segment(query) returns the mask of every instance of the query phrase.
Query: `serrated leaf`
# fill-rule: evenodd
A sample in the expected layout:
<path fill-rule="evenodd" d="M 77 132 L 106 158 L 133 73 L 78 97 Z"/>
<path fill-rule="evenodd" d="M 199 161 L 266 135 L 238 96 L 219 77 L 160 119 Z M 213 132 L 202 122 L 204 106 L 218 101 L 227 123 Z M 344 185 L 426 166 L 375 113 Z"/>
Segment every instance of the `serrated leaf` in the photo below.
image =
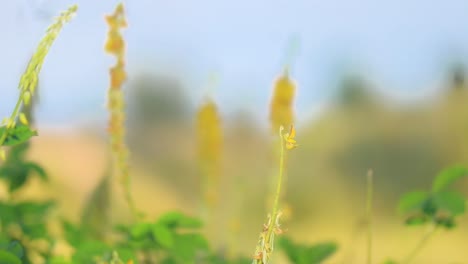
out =
<path fill-rule="evenodd" d="M 466 200 L 464 196 L 462 194 L 455 192 L 445 191 L 447 192 L 441 192 L 434 194 L 434 201 L 438 208 L 442 209 L 447 211 L 453 215 L 459 215 L 464 213 L 465 211 L 466 204 Z"/>
<path fill-rule="evenodd" d="M 457 180 L 463 177 L 468 175 L 468 171 L 465 167 L 459 166 L 454 166 L 452 167 L 444 170 L 437 175 L 433 182 L 432 191 L 434 192 L 438 192 L 443 190 L 447 188 L 451 185 Z"/>
<path fill-rule="evenodd" d="M 3 142 L 3 146 L 12 146 L 25 142 L 34 136 L 38 136 L 37 131 L 33 130 L 28 126 L 24 125 L 18 125 L 13 128 L 9 129 L 5 141 Z M 7 132 L 6 127 L 0 127 L 0 136 Z"/>
<path fill-rule="evenodd" d="M 399 202 L 398 207 L 398 211 L 403 214 L 420 209 L 421 209 L 424 204 L 429 198 L 429 193 L 425 191 L 413 191 L 415 192 L 410 192 L 402 196 Z"/>
<path fill-rule="evenodd" d="M 152 226 L 152 233 L 154 240 L 163 246 L 163 247 L 168 248 L 172 248 L 174 244 L 174 239 L 173 235 L 171 231 L 167 226 L 160 224 L 156 224 Z"/>
<path fill-rule="evenodd" d="M 15 255 L 12 253 L 4 250 L 0 250 L 0 263 L 5 264 L 22 264 L 21 260 Z"/>

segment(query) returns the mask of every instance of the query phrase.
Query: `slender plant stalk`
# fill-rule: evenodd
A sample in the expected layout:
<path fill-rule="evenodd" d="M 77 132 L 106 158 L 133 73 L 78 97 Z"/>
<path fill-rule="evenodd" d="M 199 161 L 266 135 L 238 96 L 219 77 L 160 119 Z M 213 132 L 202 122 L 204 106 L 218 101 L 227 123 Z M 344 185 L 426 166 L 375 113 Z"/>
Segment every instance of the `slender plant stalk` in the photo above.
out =
<path fill-rule="evenodd" d="M 424 247 L 437 231 L 437 226 L 433 225 L 426 231 L 426 232 L 416 246 L 409 254 L 402 263 L 403 264 L 408 264 L 412 263 L 412 262 L 415 257 Z"/>
<path fill-rule="evenodd" d="M 268 232 L 267 237 L 271 237 L 274 228 L 275 222 L 274 220 L 277 219 L 278 215 L 279 199 L 280 201 L 281 189 L 283 180 L 284 164 L 284 154 L 285 150 L 284 143 L 283 141 L 281 131 L 280 133 L 281 142 L 280 147 L 280 161 L 279 172 L 276 191 L 275 194 L 273 207 L 270 224 L 268 228 Z"/>
<path fill-rule="evenodd" d="M 367 194 L 366 199 L 367 231 L 367 264 L 371 264 L 372 262 L 372 240 L 373 234 L 372 217 L 373 195 L 373 171 L 369 169 L 367 176 Z"/>
<path fill-rule="evenodd" d="M 268 221 L 261 233 L 255 252 L 254 258 L 252 264 L 268 264 L 274 247 L 274 240 L 275 234 L 280 234 L 283 232 L 280 228 L 279 219 L 281 215 L 279 208 L 279 204 L 281 193 L 281 188 L 283 183 L 285 162 L 285 149 L 291 150 L 297 146 L 295 139 L 295 131 L 292 125 L 289 133 L 283 134 L 284 128 L 281 126 L 279 130 L 280 142 L 280 159 L 279 174 L 277 179 L 277 183 L 273 206 L 271 215 L 268 216 Z"/>

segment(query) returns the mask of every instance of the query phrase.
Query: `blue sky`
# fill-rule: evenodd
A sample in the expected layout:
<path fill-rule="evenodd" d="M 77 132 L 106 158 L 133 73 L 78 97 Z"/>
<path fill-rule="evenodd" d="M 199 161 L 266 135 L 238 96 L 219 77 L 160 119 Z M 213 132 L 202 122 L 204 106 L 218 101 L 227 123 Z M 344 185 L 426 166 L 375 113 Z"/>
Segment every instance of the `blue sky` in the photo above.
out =
<path fill-rule="evenodd" d="M 296 35 L 300 40 L 300 53 L 294 61 L 293 76 L 299 85 L 297 107 L 298 115 L 304 117 L 328 101 L 339 76 L 348 70 L 365 74 L 379 90 L 399 98 L 425 96 L 444 80 L 447 68 L 453 60 L 467 61 L 468 51 L 468 1 L 458 0 L 409 1 L 399 0 L 387 1 L 329 0 L 325 1 L 263 0 L 239 0 L 233 1 L 205 0 L 189 1 L 135 0 L 126 2 L 130 27 L 125 32 L 128 44 L 128 69 L 131 79 L 141 71 L 182 77 L 186 88 L 195 103 L 201 99 L 209 76 L 214 73 L 220 78 L 215 97 L 226 114 L 241 108 L 256 112 L 261 119 L 266 116 L 273 79 L 281 72 L 290 41 Z M 0 116 L 6 116 L 13 105 L 17 93 L 16 86 L 23 69 L 53 15 L 73 3 L 79 4 L 78 15 L 62 32 L 46 60 L 41 76 L 41 106 L 39 110 L 39 121 L 48 124 L 68 124 L 92 120 L 98 121 L 106 117 L 104 103 L 108 80 L 107 69 L 114 61 L 102 51 L 107 29 L 102 16 L 111 12 L 118 1 L 73 0 L 0 0 L 0 89 L 1 93 Z"/>

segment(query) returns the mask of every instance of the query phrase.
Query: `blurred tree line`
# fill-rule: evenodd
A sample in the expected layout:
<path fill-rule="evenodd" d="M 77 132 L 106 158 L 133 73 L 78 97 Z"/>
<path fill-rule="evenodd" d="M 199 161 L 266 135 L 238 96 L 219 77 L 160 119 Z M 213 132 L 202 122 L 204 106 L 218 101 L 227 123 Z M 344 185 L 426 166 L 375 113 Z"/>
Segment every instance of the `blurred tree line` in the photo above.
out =
<path fill-rule="evenodd" d="M 344 75 L 335 95 L 333 104 L 315 121 L 302 125 L 302 129 L 298 131 L 298 140 L 301 146 L 291 158 L 288 182 L 288 197 L 294 210 L 302 212 L 295 217 L 304 217 L 320 208 L 320 201 L 314 201 L 314 197 L 348 200 L 362 201 L 362 197 L 348 197 L 365 189 L 365 173 L 370 167 L 375 171 L 376 189 L 380 196 L 376 203 L 379 208 L 391 208 L 386 213 L 393 214 L 393 208 L 399 195 L 418 186 L 426 186 L 439 170 L 455 163 L 463 163 L 468 157 L 468 112 L 466 86 L 466 71 L 463 64 L 455 64 L 449 69 L 444 90 L 436 100 L 428 98 L 426 102 L 417 102 L 410 106 L 395 107 L 387 98 L 383 98 L 362 75 Z M 129 142 L 134 153 L 148 169 L 169 183 L 188 199 L 196 196 L 198 192 L 192 188 L 198 184 L 193 134 L 195 108 L 180 80 L 162 76 L 142 75 L 129 85 Z M 240 112 L 236 115 L 224 117 L 226 154 L 224 174 L 227 184 L 234 182 L 249 182 L 245 197 L 252 196 L 250 207 L 263 208 L 262 200 L 253 198 L 266 192 L 265 178 L 269 177 L 268 143 L 269 137 L 253 120 L 250 113 Z M 304 196 L 316 191 L 310 201 L 304 202 Z"/>

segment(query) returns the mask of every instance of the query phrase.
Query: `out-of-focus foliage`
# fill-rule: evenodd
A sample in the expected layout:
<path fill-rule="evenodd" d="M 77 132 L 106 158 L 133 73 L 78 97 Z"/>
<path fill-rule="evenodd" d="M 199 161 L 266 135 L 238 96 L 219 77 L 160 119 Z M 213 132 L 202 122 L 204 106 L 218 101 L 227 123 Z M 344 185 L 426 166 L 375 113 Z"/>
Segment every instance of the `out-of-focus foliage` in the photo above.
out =
<path fill-rule="evenodd" d="M 427 104 L 397 107 L 380 96 L 366 79 L 354 75 L 343 78 L 333 105 L 314 122 L 305 123 L 298 130 L 298 140 L 302 145 L 288 161 L 287 200 L 293 211 L 295 223 L 308 223 L 312 228 L 319 229 L 315 221 L 321 217 L 317 212 L 339 211 L 345 224 L 358 214 L 363 176 L 369 167 L 374 169 L 378 178 L 376 188 L 380 199 L 376 202 L 380 217 L 394 217 L 392 209 L 400 194 L 429 184 L 430 176 L 450 164 L 468 159 L 468 113 L 465 68 L 460 64 L 451 68 L 446 89 L 438 98 Z M 222 250 L 231 231 L 223 225 L 225 219 L 221 217 L 213 226 L 203 226 L 200 220 L 179 212 L 172 212 L 127 223 L 119 218 L 113 220 L 113 194 L 111 186 L 113 179 L 108 171 L 91 194 L 82 211 L 80 221 L 61 221 L 59 236 L 48 229 L 55 203 L 62 201 L 22 200 L 21 193 L 34 176 L 46 181 L 49 177 L 39 164 L 29 159 L 29 139 L 37 133 L 31 128 L 32 118 L 25 108 L 18 108 L 13 121 L 8 119 L 0 129 L 1 146 L 9 146 L 8 155 L 0 168 L 0 180 L 6 185 L 7 193 L 0 201 L 0 263 L 101 263 L 191 263 L 236 264 L 251 263 L 252 256 L 245 256 L 241 253 L 228 254 Z M 181 80 L 144 75 L 129 85 L 129 141 L 136 163 L 142 163 L 152 177 L 164 180 L 170 190 L 179 195 L 189 209 L 197 203 L 199 180 L 197 176 L 196 147 L 189 103 Z M 249 114 L 223 118 L 222 135 L 210 136 L 223 145 L 223 163 L 218 167 L 223 182 L 216 191 L 222 194 L 220 213 L 233 218 L 245 234 L 236 242 L 250 248 L 255 244 L 244 243 L 247 234 L 250 242 L 252 232 L 249 228 L 263 213 L 265 195 L 271 174 L 267 169 L 274 166 L 269 149 L 269 134 Z M 434 180 L 430 189 L 410 192 L 400 198 L 399 209 L 408 225 L 431 225 L 444 230 L 452 229 L 464 222 L 460 220 L 466 210 L 466 197 L 461 189 L 467 185 L 462 178 L 467 172 L 464 167 L 456 166 L 442 171 Z M 338 248 L 336 243 L 324 243 L 313 245 L 298 244 L 289 237 L 279 237 L 278 246 L 291 263 L 320 263 L 333 257 Z M 292 105 L 296 87 L 285 75 L 277 80 L 271 115 L 273 126 L 294 121 Z M 21 95 L 20 102 L 29 102 L 37 97 L 30 94 L 38 82 L 37 74 L 45 54 L 43 49 L 19 87 L 27 88 Z M 53 251 L 61 238 L 72 248 L 70 255 L 62 256 Z M 210 245 L 207 233 L 208 228 L 219 231 L 221 239 Z M 126 76 L 119 72 L 110 80 L 119 86 Z M 146 203 L 156 206 L 164 201 L 147 198 Z M 123 107 L 123 94 L 119 94 L 116 106 Z M 304 236 L 307 232 L 300 230 L 295 232 Z M 218 159 L 220 155 L 213 154 L 211 158 Z M 119 38 L 117 44 L 121 46 L 123 39 Z M 25 113 L 26 120 L 18 113 Z M 22 124 L 14 124 L 17 118 Z"/>
<path fill-rule="evenodd" d="M 176 123 L 187 119 L 189 115 L 189 103 L 184 92 L 184 88 L 180 80 L 175 78 L 160 76 L 141 75 L 136 78 L 130 83 L 129 92 L 129 118 L 133 128 L 156 126 L 163 126 L 169 123 Z"/>
<path fill-rule="evenodd" d="M 468 170 L 460 166 L 454 166 L 439 173 L 433 182 L 431 191 L 415 191 L 405 194 L 401 199 L 399 203 L 399 211 L 404 214 L 410 214 L 406 221 L 407 225 L 418 225 L 431 223 L 436 227 L 440 226 L 449 229 L 455 227 L 455 217 L 459 216 L 465 212 L 467 199 L 460 193 L 449 189 L 459 178 L 468 176 Z"/>
<path fill-rule="evenodd" d="M 372 103 L 376 103 L 376 97 L 372 94 L 372 90 L 369 83 L 363 78 L 359 76 L 355 75 L 349 75 L 344 77 L 341 81 L 340 86 L 335 97 L 335 99 L 340 106 L 347 107 L 363 107 Z"/>
<path fill-rule="evenodd" d="M 335 242 L 325 242 L 310 246 L 297 244 L 292 241 L 286 237 L 281 237 L 279 243 L 280 247 L 284 250 L 287 256 L 291 263 L 300 264 L 316 264 L 321 263 L 330 256 L 337 251 L 338 247 Z"/>

